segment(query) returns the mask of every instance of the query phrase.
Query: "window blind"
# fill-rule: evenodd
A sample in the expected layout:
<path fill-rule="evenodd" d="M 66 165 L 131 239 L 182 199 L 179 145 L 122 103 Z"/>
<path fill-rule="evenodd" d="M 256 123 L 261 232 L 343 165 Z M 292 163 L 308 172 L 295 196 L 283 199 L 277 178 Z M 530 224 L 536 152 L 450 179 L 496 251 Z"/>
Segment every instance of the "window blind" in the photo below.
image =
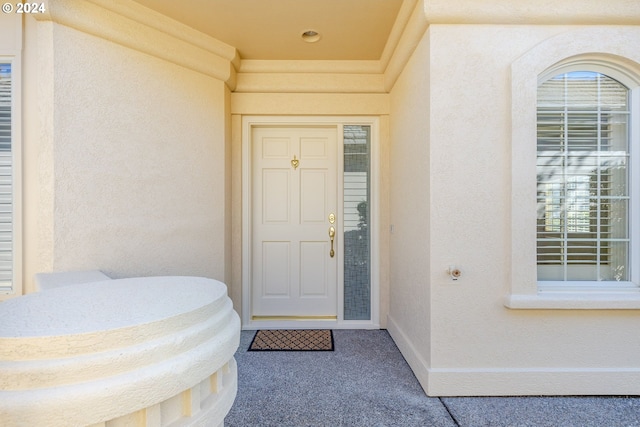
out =
<path fill-rule="evenodd" d="M 11 64 L 0 64 L 0 290 L 12 288 L 13 266 L 13 185 L 12 144 L 12 87 Z"/>
<path fill-rule="evenodd" d="M 628 102 L 628 89 L 617 81 L 603 74 L 592 72 L 573 72 L 559 75 L 541 84 L 538 90 L 537 125 L 537 199 L 538 203 L 537 246 L 538 280 L 628 280 L 629 227 L 628 222 L 629 201 L 628 182 L 629 171 Z"/>

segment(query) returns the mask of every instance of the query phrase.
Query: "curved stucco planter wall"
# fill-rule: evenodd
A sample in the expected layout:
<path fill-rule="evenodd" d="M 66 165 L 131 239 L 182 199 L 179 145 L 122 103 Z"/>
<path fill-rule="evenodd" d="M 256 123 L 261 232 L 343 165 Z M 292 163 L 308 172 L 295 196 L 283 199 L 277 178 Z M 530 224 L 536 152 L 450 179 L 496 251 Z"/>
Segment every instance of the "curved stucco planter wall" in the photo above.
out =
<path fill-rule="evenodd" d="M 164 426 L 221 425 L 235 398 L 237 387 L 237 370 L 233 355 L 239 344 L 240 323 L 224 284 L 211 279 L 188 277 L 146 277 L 77 284 L 21 297 L 0 303 L 0 426 Z"/>

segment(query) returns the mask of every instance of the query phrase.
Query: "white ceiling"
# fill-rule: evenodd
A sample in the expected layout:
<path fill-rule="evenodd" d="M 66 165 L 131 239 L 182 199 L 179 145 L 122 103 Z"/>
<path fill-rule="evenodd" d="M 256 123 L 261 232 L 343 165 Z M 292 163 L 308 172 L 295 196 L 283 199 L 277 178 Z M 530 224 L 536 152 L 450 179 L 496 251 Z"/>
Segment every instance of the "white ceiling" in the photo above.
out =
<path fill-rule="evenodd" d="M 236 48 L 243 59 L 275 60 L 379 60 L 403 0 L 178 0 L 135 0 L 139 3 Z M 315 30 L 322 36 L 317 43 L 303 42 L 301 35 L 305 30 Z"/>

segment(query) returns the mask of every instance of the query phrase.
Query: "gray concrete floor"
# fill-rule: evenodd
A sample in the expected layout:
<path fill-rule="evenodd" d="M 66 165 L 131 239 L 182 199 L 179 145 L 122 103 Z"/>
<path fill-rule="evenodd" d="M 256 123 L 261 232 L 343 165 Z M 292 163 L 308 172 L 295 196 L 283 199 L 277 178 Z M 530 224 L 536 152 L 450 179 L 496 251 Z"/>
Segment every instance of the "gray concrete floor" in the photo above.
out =
<path fill-rule="evenodd" d="M 302 427 L 373 426 L 467 426 L 471 427 L 492 426 L 530 426 L 621 427 L 640 426 L 640 397 L 522 397 L 436 398 L 426 396 L 401 354 L 386 331 L 334 330 L 335 352 L 247 352 L 255 331 L 242 331 L 240 346 L 236 354 L 238 365 L 238 393 L 235 403 L 225 421 L 225 427 L 254 426 Z"/>

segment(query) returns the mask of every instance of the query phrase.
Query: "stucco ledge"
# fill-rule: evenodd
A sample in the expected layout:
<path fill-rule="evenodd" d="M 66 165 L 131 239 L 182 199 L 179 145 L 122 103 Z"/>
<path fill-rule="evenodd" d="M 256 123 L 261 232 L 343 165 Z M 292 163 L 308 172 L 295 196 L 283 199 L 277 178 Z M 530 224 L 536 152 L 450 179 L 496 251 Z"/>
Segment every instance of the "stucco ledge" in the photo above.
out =
<path fill-rule="evenodd" d="M 504 301 L 505 308 L 514 309 L 560 309 L 571 310 L 575 309 L 592 310 L 640 309 L 640 292 L 623 292 L 563 291 L 542 291 L 531 295 L 519 294 L 510 294 L 505 296 Z"/>

